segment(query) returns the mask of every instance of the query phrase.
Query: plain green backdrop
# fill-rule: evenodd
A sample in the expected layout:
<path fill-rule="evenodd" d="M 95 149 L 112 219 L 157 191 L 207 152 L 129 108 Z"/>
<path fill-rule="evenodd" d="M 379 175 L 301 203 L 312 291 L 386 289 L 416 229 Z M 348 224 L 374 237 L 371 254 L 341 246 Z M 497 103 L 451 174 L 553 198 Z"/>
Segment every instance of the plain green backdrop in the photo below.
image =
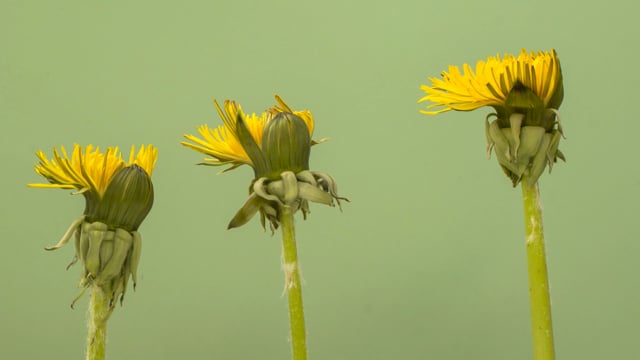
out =
<path fill-rule="evenodd" d="M 225 231 L 228 221 L 243 203 L 253 173 L 246 167 L 219 176 L 215 168 L 194 166 L 203 156 L 179 145 L 182 136 L 201 124 L 221 124 L 211 100 L 237 99 L 247 111 L 261 112 L 274 103 L 273 94 L 278 93 L 294 108 L 312 110 L 316 121 L 314 138 L 331 137 L 331 141 L 312 149 L 311 168 L 331 173 L 352 202 L 340 210 L 313 204 L 309 220 L 297 219 L 311 360 L 374 359 L 531 359 L 523 222 L 520 189 L 513 189 L 494 159 L 486 160 L 483 120 L 490 109 L 428 117 L 418 113 L 419 86 L 448 67 L 504 53 L 557 49 L 565 76 L 565 100 L 560 110 L 567 139 L 559 145 L 569 160 L 541 178 L 558 359 L 639 359 L 638 219 L 640 189 L 638 99 L 638 6 L 632 1 L 318 1 L 4 1 L 0 2 L 0 138 L 1 144 L 0 359 L 82 359 L 85 345 L 86 297 L 73 311 L 68 306 L 77 293 L 78 267 L 64 271 L 73 254 L 71 246 L 50 254 L 42 248 L 55 243 L 83 208 L 85 200 L 66 191 L 27 188 L 26 183 L 43 181 L 33 171 L 36 150 L 76 144 L 123 147 L 151 143 L 159 148 L 159 159 L 153 177 L 157 201 L 141 229 L 144 243 L 139 284 L 109 321 L 108 359 L 288 359 L 288 324 L 280 261 L 280 234 L 263 233 L 256 218 L 243 228 Z"/>

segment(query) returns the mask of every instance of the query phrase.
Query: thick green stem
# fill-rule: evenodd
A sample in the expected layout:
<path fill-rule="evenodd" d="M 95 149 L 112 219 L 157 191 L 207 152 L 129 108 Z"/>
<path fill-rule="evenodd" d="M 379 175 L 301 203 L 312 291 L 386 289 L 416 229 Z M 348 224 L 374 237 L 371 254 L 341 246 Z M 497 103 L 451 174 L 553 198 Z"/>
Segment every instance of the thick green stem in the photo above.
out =
<path fill-rule="evenodd" d="M 106 331 L 107 321 L 112 311 L 112 307 L 109 305 L 109 301 L 102 288 L 94 284 L 91 289 L 89 309 L 88 329 L 87 348 L 86 360 L 105 360 Z"/>
<path fill-rule="evenodd" d="M 285 276 L 285 286 L 288 296 L 289 315 L 291 336 L 292 356 L 293 360 L 307 360 L 306 335 L 299 267 L 297 257 L 293 212 L 291 207 L 287 205 L 280 206 L 280 219 L 282 226 L 283 256 L 283 265 Z"/>
<path fill-rule="evenodd" d="M 537 182 L 533 185 L 528 185 L 527 178 L 521 181 L 524 209 L 529 285 L 531 317 L 531 324 L 533 343 L 533 360 L 551 360 L 555 359 L 552 325 L 548 277 L 543 232 L 542 213 L 538 186 Z"/>

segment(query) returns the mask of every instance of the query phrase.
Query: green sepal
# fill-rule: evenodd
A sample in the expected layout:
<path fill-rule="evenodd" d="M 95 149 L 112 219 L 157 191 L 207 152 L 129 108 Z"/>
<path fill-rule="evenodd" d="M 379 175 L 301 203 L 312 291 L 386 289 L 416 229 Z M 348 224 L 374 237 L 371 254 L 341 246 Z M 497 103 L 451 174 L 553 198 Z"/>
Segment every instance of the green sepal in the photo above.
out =
<path fill-rule="evenodd" d="M 314 186 L 317 186 L 317 182 L 312 172 L 308 170 L 304 170 L 295 174 L 297 179 L 302 182 L 305 182 Z"/>
<path fill-rule="evenodd" d="M 260 195 L 269 201 L 272 196 L 278 197 L 276 199 L 284 204 L 291 205 L 298 197 L 298 181 L 295 174 L 290 171 L 281 172 L 281 180 L 269 181 L 266 186 L 266 193 L 269 196 Z"/>
<path fill-rule="evenodd" d="M 322 190 L 317 187 L 307 183 L 303 182 L 299 182 L 298 185 L 300 198 L 304 200 L 311 201 L 316 203 L 320 203 L 326 205 L 333 206 L 333 197 L 328 193 Z M 308 210 L 308 204 L 307 207 Z"/>
<path fill-rule="evenodd" d="M 538 179 L 544 170 L 548 162 L 548 151 L 550 143 L 552 139 L 552 134 L 544 133 L 540 142 L 537 153 L 533 157 L 531 160 L 531 165 L 527 174 L 526 179 L 529 186 L 533 186 L 538 180 Z"/>
<path fill-rule="evenodd" d="M 493 121 L 489 126 L 489 136 L 499 162 L 502 164 L 502 162 L 510 162 L 512 158 L 511 155 L 510 144 L 502 130 L 499 127 L 498 121 Z"/>
<path fill-rule="evenodd" d="M 88 274 L 86 266 L 86 260 L 89 248 L 89 236 L 88 229 L 89 223 L 83 223 L 80 227 L 78 232 L 76 233 L 79 238 L 78 243 L 79 241 L 79 250 L 77 254 L 82 265 L 83 270 L 82 279 L 86 278 Z"/>
<path fill-rule="evenodd" d="M 84 265 L 87 270 L 92 277 L 92 278 L 96 278 L 100 272 L 100 253 L 102 242 L 106 234 L 108 228 L 106 224 L 97 221 L 90 224 L 85 222 L 83 225 L 83 231 L 87 233 L 88 247 Z"/>
<path fill-rule="evenodd" d="M 97 283 L 102 286 L 115 277 L 120 276 L 122 273 L 124 263 L 130 251 L 133 240 L 132 235 L 124 229 L 119 228 L 115 230 L 113 245 L 113 253 L 109 260 L 103 267 L 97 279 Z M 125 276 L 129 276 L 128 272 Z"/>
<path fill-rule="evenodd" d="M 553 166 L 557 160 L 557 158 L 561 158 L 564 162 L 564 155 L 558 150 L 559 142 L 562 136 L 561 130 L 554 130 L 551 135 L 552 136 L 547 153 L 547 158 L 549 166 L 549 173 L 551 173 Z"/>
<path fill-rule="evenodd" d="M 268 172 L 269 167 L 268 162 L 259 146 L 244 123 L 242 116 L 238 112 L 235 131 L 236 131 L 237 138 L 245 152 L 252 162 L 255 175 L 255 178 L 259 178 Z"/>
<path fill-rule="evenodd" d="M 69 227 L 57 244 L 53 246 L 45 247 L 45 250 L 49 251 L 56 250 L 60 248 L 66 244 L 74 233 L 78 231 L 84 221 L 86 216 L 83 214 L 74 220 Z"/>
<path fill-rule="evenodd" d="M 135 230 L 132 234 L 133 239 L 131 252 L 130 257 L 131 264 L 130 269 L 131 274 L 133 281 L 133 287 L 135 291 L 137 283 L 137 271 L 139 264 L 141 256 L 142 247 L 142 243 L 141 234 Z"/>
<path fill-rule="evenodd" d="M 102 241 L 100 251 L 100 262 L 102 267 L 109 262 L 113 254 L 114 248 L 114 231 L 107 231 Z"/>
<path fill-rule="evenodd" d="M 249 197 L 242 207 L 238 210 L 226 228 L 229 229 L 239 227 L 247 223 L 260 209 L 263 200 L 254 192 Z"/>

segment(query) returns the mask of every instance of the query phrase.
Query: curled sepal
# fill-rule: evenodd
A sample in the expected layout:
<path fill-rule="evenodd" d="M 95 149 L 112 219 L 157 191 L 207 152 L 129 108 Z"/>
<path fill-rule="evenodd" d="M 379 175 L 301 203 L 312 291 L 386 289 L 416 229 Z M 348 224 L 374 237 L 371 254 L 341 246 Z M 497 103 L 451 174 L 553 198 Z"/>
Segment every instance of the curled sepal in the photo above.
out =
<path fill-rule="evenodd" d="M 298 181 L 294 173 L 290 171 L 286 171 L 281 174 L 281 180 L 268 181 L 265 192 L 269 194 L 269 197 L 261 196 L 268 200 L 275 198 L 274 200 L 283 204 L 292 205 L 297 201 L 299 192 L 298 187 Z"/>
<path fill-rule="evenodd" d="M 260 208 L 260 219 L 261 225 L 264 231 L 266 231 L 266 226 L 265 226 L 267 219 L 269 222 L 269 224 L 272 235 L 273 235 L 279 226 L 279 219 L 278 215 L 277 204 L 272 202 L 264 202 Z"/>
<path fill-rule="evenodd" d="M 493 117 L 497 117 L 497 113 L 490 113 L 492 114 L 488 114 L 485 118 L 485 133 L 487 144 L 486 150 L 487 154 L 487 158 L 490 159 L 491 157 L 491 152 L 494 146 L 494 142 L 492 138 L 491 129 L 492 123 L 490 123 L 489 119 Z M 499 128 L 497 122 L 495 126 Z"/>
<path fill-rule="evenodd" d="M 70 305 L 71 308 L 74 309 L 74 307 L 77 301 L 81 298 L 82 298 L 86 291 L 90 285 L 90 283 L 83 283 L 85 284 L 81 284 L 82 289 L 78 295 L 73 299 Z"/>
<path fill-rule="evenodd" d="M 333 206 L 333 199 L 331 195 L 318 187 L 312 185 L 304 182 L 298 183 L 299 193 L 300 198 L 304 200 L 319 203 L 330 206 Z M 302 210 L 308 210 L 308 204 L 307 208 Z"/>
<path fill-rule="evenodd" d="M 71 237 L 78 229 L 84 221 L 86 215 L 81 215 L 73 221 L 67 230 L 57 244 L 53 246 L 45 247 L 45 250 L 50 251 L 59 249 L 67 243 Z"/>
<path fill-rule="evenodd" d="M 229 224 L 228 229 L 245 225 L 259 210 L 261 223 L 264 230 L 268 219 L 272 232 L 279 227 L 279 214 L 281 206 L 288 206 L 294 212 L 301 209 L 304 219 L 310 213 L 309 202 L 314 202 L 334 207 L 334 200 L 341 206 L 340 200 L 348 201 L 348 199 L 337 194 L 337 184 L 331 175 L 325 173 L 303 170 L 295 174 L 291 171 L 282 172 L 279 179 L 270 179 L 263 177 L 254 181 L 250 188 L 250 196 L 243 206 L 235 215 Z"/>
<path fill-rule="evenodd" d="M 275 194 L 270 194 L 267 190 L 267 186 L 264 185 L 269 183 L 268 178 L 263 177 L 256 180 L 253 185 L 253 191 L 260 197 L 268 201 L 273 201 L 281 205 L 283 204 L 279 197 Z"/>
<path fill-rule="evenodd" d="M 295 174 L 297 179 L 301 182 L 304 182 L 309 184 L 313 186 L 317 186 L 317 182 L 314 176 L 311 171 L 307 170 L 305 170 L 299 172 Z"/>
<path fill-rule="evenodd" d="M 227 229 L 239 227 L 247 223 L 260 209 L 263 200 L 254 192 L 249 197 L 245 203 L 236 213 L 228 225 Z"/>
<path fill-rule="evenodd" d="M 141 234 L 135 230 L 132 234 L 133 239 L 131 252 L 130 259 L 130 269 L 131 275 L 133 282 L 133 287 L 135 291 L 137 283 L 137 269 L 140 261 L 142 248 L 142 243 Z"/>
<path fill-rule="evenodd" d="M 73 257 L 71 262 L 67 265 L 66 270 L 67 270 L 72 266 L 79 260 L 82 255 L 81 254 L 81 249 L 80 244 L 81 236 L 80 238 L 81 232 L 81 223 L 80 225 L 76 227 L 74 234 L 74 248 L 75 252 L 74 257 Z"/>
<path fill-rule="evenodd" d="M 337 183 L 331 175 L 327 173 L 315 171 L 311 173 L 316 177 L 318 183 L 318 187 L 329 193 L 336 201 L 340 210 L 342 211 L 342 209 L 340 201 L 343 200 L 349 202 L 349 199 L 338 195 Z"/>

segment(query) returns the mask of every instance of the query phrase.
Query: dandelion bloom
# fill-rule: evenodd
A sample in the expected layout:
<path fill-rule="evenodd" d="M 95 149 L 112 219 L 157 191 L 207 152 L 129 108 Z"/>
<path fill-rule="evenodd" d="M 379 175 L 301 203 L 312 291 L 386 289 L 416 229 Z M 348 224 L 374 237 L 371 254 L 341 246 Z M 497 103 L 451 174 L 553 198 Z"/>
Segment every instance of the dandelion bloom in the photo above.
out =
<path fill-rule="evenodd" d="M 62 145 L 59 149 L 53 149 L 53 158 L 49 160 L 41 150 L 36 153 L 40 163 L 35 165 L 35 172 L 47 179 L 50 183 L 35 183 L 27 185 L 36 188 L 49 188 L 74 189 L 85 197 L 85 209 L 82 215 L 74 221 L 58 243 L 46 250 L 54 250 L 62 248 L 75 233 L 75 256 L 70 266 L 80 259 L 83 264 L 81 286 L 86 289 L 90 285 L 95 285 L 103 291 L 109 304 L 109 314 L 113 309 L 117 297 L 123 298 L 130 274 L 136 284 L 136 273 L 141 251 L 141 238 L 138 228 L 151 209 L 154 197 L 153 186 L 150 178 L 157 160 L 157 149 L 151 145 L 143 146 L 137 151 L 132 147 L 128 162 L 124 161 L 118 147 L 110 147 L 103 152 L 89 144 L 84 150 L 76 143 L 70 156 Z"/>
<path fill-rule="evenodd" d="M 462 72 L 457 66 L 450 66 L 448 71 L 442 73 L 442 78 L 429 78 L 431 85 L 422 85 L 421 88 L 427 95 L 421 98 L 419 102 L 431 102 L 422 113 L 427 114 L 436 114 L 452 110 L 465 111 L 474 110 L 484 106 L 490 106 L 498 108 L 504 107 L 511 91 L 518 82 L 532 91 L 542 102 L 545 107 L 557 109 L 562 101 L 563 93 L 562 75 L 559 61 L 555 50 L 547 52 L 528 53 L 523 49 L 518 57 L 506 53 L 501 60 L 499 55 L 489 58 L 485 61 L 477 61 L 475 72 L 469 64 L 464 64 Z"/>
<path fill-rule="evenodd" d="M 550 170 L 558 158 L 564 160 L 564 156 L 558 148 L 559 141 L 563 134 L 558 111 L 564 95 L 562 74 L 559 61 L 555 50 L 528 53 L 523 49 L 519 56 L 509 55 L 490 57 L 485 61 L 479 61 L 474 71 L 468 64 L 463 64 L 462 71 L 456 66 L 450 66 L 448 70 L 442 73 L 442 78 L 429 78 L 430 84 L 420 86 L 426 95 L 419 99 L 418 103 L 431 102 L 421 113 L 433 115 L 452 110 L 461 111 L 470 111 L 486 106 L 494 107 L 495 112 L 486 117 L 486 135 L 488 143 L 487 150 L 489 155 L 494 148 L 499 163 L 514 185 L 518 184 L 524 176 L 531 184 L 535 183 L 548 164 Z M 496 119 L 489 123 L 490 116 Z"/>
<path fill-rule="evenodd" d="M 247 153 L 246 145 L 243 145 L 239 136 L 237 123 L 238 119 L 242 120 L 252 139 L 258 147 L 262 147 L 263 133 L 268 123 L 279 113 L 288 112 L 300 117 L 306 124 L 310 137 L 313 133 L 314 125 L 313 116 L 309 110 L 293 111 L 280 97 L 276 95 L 277 105 L 259 115 L 255 113 L 245 114 L 240 105 L 234 101 L 226 100 L 222 109 L 216 100 L 214 101 L 217 111 L 224 124 L 212 129 L 207 124 L 199 126 L 197 130 L 201 137 L 188 134 L 183 135 L 190 142 L 184 141 L 180 144 L 212 157 L 204 159 L 203 165 L 211 165 L 215 166 L 230 165 L 224 172 L 245 164 L 255 168 L 257 166 Z"/>
<path fill-rule="evenodd" d="M 259 115 L 253 113 L 249 115 L 245 114 L 240 105 L 233 101 L 226 100 L 223 108 L 214 102 L 224 124 L 212 129 L 205 125 L 196 128 L 201 137 L 185 134 L 186 140 L 180 144 L 212 157 L 204 159 L 203 165 L 231 165 L 224 172 L 246 164 L 253 168 L 255 176 L 250 189 L 250 197 L 229 224 L 230 229 L 244 224 L 260 210 L 262 226 L 267 218 L 273 230 L 279 226 L 279 210 L 282 205 L 292 206 L 296 210 L 300 209 L 305 216 L 309 212 L 308 201 L 316 202 L 332 206 L 335 199 L 338 203 L 344 198 L 338 196 L 336 184 L 330 175 L 309 170 L 310 147 L 316 143 L 311 138 L 314 128 L 313 116 L 309 110 L 295 111 L 276 94 L 277 104 Z"/>

